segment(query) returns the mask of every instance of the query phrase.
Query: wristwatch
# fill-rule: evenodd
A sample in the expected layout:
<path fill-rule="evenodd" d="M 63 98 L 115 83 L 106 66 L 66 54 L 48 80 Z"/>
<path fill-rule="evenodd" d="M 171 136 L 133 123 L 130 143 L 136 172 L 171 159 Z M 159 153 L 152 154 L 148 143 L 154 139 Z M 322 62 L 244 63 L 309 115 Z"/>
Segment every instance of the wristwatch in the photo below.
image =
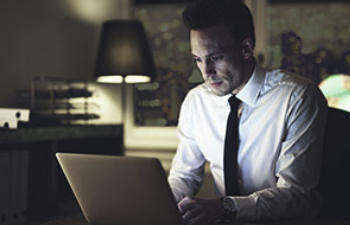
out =
<path fill-rule="evenodd" d="M 231 222 L 235 220 L 236 218 L 236 209 L 234 201 L 230 198 L 225 196 L 220 199 L 222 203 L 222 206 L 224 210 L 224 214 L 223 219 L 225 222 Z"/>

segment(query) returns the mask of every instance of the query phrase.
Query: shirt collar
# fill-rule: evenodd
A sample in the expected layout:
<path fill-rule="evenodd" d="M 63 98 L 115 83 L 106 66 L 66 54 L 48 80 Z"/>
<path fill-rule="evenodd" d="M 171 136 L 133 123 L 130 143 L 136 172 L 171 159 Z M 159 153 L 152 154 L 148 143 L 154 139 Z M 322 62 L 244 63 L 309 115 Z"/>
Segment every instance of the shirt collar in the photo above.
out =
<path fill-rule="evenodd" d="M 266 71 L 261 67 L 258 65 L 256 65 L 253 72 L 252 76 L 251 76 L 246 84 L 235 96 L 243 102 L 251 106 L 253 106 L 257 103 L 259 95 L 264 84 L 265 76 Z M 212 93 L 209 88 L 208 88 L 204 85 L 207 90 L 211 95 L 212 97 L 216 98 L 215 102 L 217 102 L 221 105 L 226 107 L 230 106 L 229 105 L 228 99 L 233 95 L 231 93 L 223 96 L 219 96 L 212 94 Z"/>
<path fill-rule="evenodd" d="M 237 93 L 236 97 L 239 99 L 243 102 L 251 106 L 253 106 L 257 103 L 260 92 L 264 84 L 265 76 L 266 71 L 258 65 L 256 65 L 254 71 L 252 75 L 244 87 Z"/>

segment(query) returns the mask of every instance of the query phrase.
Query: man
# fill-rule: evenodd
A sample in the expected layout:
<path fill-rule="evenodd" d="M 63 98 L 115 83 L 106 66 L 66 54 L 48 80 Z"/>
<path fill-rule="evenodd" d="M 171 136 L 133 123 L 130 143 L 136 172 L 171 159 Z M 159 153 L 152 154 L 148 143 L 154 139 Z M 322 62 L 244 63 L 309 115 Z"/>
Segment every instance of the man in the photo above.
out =
<path fill-rule="evenodd" d="M 183 17 L 185 25 L 189 28 L 191 51 L 195 63 L 203 76 L 204 82 L 190 91 L 182 104 L 178 128 L 180 142 L 172 164 L 168 180 L 184 219 L 190 224 L 198 225 L 209 224 L 223 218 L 230 222 L 241 221 L 263 222 L 285 220 L 314 215 L 318 212 L 320 198 L 317 191 L 320 169 L 322 149 L 322 141 L 327 111 L 327 105 L 323 96 L 315 84 L 299 76 L 280 70 L 266 71 L 257 65 L 253 56 L 255 40 L 254 27 L 251 14 L 246 6 L 239 0 L 201 0 L 193 3 L 184 10 Z M 199 189 L 203 179 L 205 161 L 209 163 L 216 189 L 218 199 L 204 200 L 193 197 Z M 229 100 L 233 96 L 241 102 L 237 111 L 231 114 L 239 116 L 238 140 L 227 137 L 231 129 L 226 120 L 231 116 Z M 238 149 L 235 157 L 227 158 L 225 149 L 231 139 L 235 142 Z M 228 194 L 227 185 L 233 186 L 236 182 L 240 193 Z M 230 174 L 224 174 L 224 169 L 237 162 L 236 170 Z"/>

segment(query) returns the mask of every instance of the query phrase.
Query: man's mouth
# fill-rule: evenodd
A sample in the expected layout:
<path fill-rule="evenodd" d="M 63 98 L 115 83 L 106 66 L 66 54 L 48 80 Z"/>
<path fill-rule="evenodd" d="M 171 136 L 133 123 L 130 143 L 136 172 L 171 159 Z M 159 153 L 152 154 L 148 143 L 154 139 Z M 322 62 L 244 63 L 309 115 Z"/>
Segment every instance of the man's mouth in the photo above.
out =
<path fill-rule="evenodd" d="M 210 86 L 214 88 L 218 88 L 223 82 L 221 81 L 217 81 L 219 82 L 210 82 Z"/>

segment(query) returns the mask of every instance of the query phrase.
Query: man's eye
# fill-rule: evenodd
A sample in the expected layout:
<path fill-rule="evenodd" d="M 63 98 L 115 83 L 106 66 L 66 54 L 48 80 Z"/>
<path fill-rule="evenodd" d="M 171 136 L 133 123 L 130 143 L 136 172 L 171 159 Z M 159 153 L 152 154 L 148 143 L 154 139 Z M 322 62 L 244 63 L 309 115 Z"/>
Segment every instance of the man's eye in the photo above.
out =
<path fill-rule="evenodd" d="M 211 56 L 210 59 L 212 61 L 217 61 L 222 59 L 224 57 L 220 55 L 221 56 Z"/>
<path fill-rule="evenodd" d="M 201 59 L 199 58 L 193 58 L 193 60 L 196 64 L 197 63 L 201 62 Z"/>

